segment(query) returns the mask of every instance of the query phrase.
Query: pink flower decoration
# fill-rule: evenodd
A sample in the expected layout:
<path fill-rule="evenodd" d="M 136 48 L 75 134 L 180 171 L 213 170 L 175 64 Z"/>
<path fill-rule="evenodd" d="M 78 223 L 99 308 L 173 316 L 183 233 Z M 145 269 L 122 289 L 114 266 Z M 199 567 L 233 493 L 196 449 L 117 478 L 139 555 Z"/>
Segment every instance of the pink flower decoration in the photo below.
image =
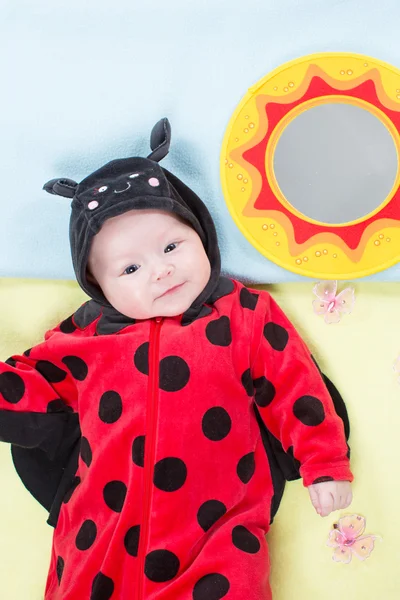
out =
<path fill-rule="evenodd" d="M 365 529 L 366 523 L 366 519 L 360 515 L 352 514 L 340 518 L 338 522 L 334 524 L 334 528 L 330 531 L 327 543 L 327 546 L 335 548 L 332 559 L 337 562 L 350 563 L 353 556 L 355 556 L 362 561 L 369 557 L 374 547 L 374 541 L 377 539 L 381 540 L 380 536 L 372 535 L 362 535 Z"/>
<path fill-rule="evenodd" d="M 346 288 L 337 295 L 337 281 L 322 281 L 315 285 L 312 292 L 317 296 L 317 299 L 313 301 L 314 312 L 318 315 L 324 315 L 325 322 L 329 324 L 339 322 L 342 314 L 350 313 L 352 311 L 355 302 L 354 289 L 350 287 Z"/>

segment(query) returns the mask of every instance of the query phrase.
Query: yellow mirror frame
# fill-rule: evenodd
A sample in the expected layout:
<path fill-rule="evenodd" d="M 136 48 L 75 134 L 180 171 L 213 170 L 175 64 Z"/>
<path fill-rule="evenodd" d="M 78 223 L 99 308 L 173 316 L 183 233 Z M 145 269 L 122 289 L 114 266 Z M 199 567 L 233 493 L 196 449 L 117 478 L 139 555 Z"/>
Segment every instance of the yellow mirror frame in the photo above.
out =
<path fill-rule="evenodd" d="M 280 190 L 273 168 L 274 152 L 282 133 L 289 123 L 301 113 L 317 105 L 336 102 L 353 104 L 369 111 L 383 123 L 390 133 L 400 158 L 400 71 L 393 66 L 367 56 L 345 53 L 325 53 L 302 57 L 283 65 L 266 76 L 249 89 L 232 116 L 224 137 L 221 154 L 221 181 L 226 203 L 235 222 L 245 237 L 267 258 L 290 271 L 313 278 L 334 279 L 350 279 L 370 275 L 396 264 L 400 259 L 400 168 L 398 167 L 395 182 L 389 194 L 374 211 L 355 221 L 337 224 L 328 224 L 308 218 L 293 207 Z"/>

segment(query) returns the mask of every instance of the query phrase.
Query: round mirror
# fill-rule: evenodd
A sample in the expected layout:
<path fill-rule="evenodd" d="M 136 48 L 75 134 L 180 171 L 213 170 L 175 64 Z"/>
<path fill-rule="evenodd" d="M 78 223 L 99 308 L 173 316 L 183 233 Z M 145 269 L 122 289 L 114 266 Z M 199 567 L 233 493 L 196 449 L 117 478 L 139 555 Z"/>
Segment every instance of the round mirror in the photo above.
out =
<path fill-rule="evenodd" d="M 281 134 L 274 153 L 274 171 L 277 182 L 285 198 L 297 211 L 314 220 L 330 224 L 340 224 L 357 220 L 376 210 L 386 199 L 391 191 L 396 180 L 398 165 L 397 150 L 391 134 L 383 122 L 370 112 L 360 107 L 347 103 L 329 103 L 315 106 L 301 113 L 288 124 Z"/>
<path fill-rule="evenodd" d="M 346 279 L 366 276 L 396 264 L 400 259 L 400 70 L 370 57 L 345 53 L 324 53 L 301 57 L 280 67 L 257 82 L 247 91 L 231 118 L 225 134 L 221 156 L 221 177 L 225 198 L 231 214 L 242 233 L 260 252 L 280 266 L 309 277 L 327 279 Z"/>

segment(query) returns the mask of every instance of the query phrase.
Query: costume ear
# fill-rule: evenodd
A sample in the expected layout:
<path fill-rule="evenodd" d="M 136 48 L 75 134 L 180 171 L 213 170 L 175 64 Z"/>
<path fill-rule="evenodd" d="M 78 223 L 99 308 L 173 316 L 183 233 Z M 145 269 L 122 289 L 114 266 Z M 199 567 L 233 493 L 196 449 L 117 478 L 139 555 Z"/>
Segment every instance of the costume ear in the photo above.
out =
<path fill-rule="evenodd" d="M 60 179 L 53 179 L 44 184 L 43 189 L 51 194 L 72 198 L 75 194 L 78 183 L 72 180 L 65 178 Z"/>
<path fill-rule="evenodd" d="M 163 118 L 156 123 L 153 128 L 151 132 L 150 141 L 150 146 L 153 152 L 149 154 L 147 158 L 156 162 L 158 162 L 164 158 L 168 154 L 171 138 L 171 127 L 169 122 L 167 118 Z"/>

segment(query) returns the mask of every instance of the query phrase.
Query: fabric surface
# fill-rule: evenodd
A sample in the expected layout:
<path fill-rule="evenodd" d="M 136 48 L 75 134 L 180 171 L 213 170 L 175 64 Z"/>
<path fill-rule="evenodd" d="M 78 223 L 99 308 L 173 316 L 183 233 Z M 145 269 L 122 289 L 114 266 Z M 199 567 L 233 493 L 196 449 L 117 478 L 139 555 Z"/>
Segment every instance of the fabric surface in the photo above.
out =
<path fill-rule="evenodd" d="M 355 474 L 353 505 L 343 512 L 357 512 L 367 517 L 367 532 L 384 536 L 366 563 L 353 562 L 349 565 L 336 565 L 331 559 L 331 549 L 325 547 L 325 540 L 338 512 L 323 520 L 316 515 L 301 482 L 291 482 L 287 485 L 277 517 L 268 535 L 272 567 L 271 582 L 275 600 L 285 600 L 293 596 L 306 599 L 319 600 L 322 594 L 328 600 L 334 600 L 340 595 L 358 599 L 374 594 L 397 600 L 400 581 L 395 567 L 399 559 L 397 516 L 398 483 L 393 476 L 396 466 L 396 439 L 399 414 L 398 395 L 400 391 L 391 365 L 398 352 L 398 330 L 394 327 L 399 291 L 398 285 L 360 284 L 357 288 L 357 300 L 354 312 L 336 326 L 328 326 L 311 312 L 312 293 L 309 285 L 292 284 L 267 288 L 293 321 L 324 371 L 337 383 L 346 401 L 352 424 L 352 467 Z M 8 491 L 1 498 L 2 524 L 2 552 L 0 564 L 2 594 L 10 600 L 42 600 L 49 560 L 52 529 L 46 525 L 46 512 L 29 495 L 14 472 L 7 444 L 0 444 L 2 488 Z M 75 282 L 64 282 L 4 280 L 0 282 L 0 317 L 2 321 L 1 359 L 40 342 L 44 331 L 70 314 L 86 298 Z M 379 341 L 371 345 L 371 339 Z"/>
<path fill-rule="evenodd" d="M 162 164 L 192 188 L 207 205 L 216 223 L 221 248 L 223 273 L 251 283 L 299 281 L 300 277 L 270 262 L 247 241 L 233 222 L 223 197 L 219 174 L 220 152 L 224 133 L 233 112 L 248 89 L 282 63 L 306 54 L 328 51 L 352 51 L 376 57 L 399 67 L 398 28 L 400 5 L 398 0 L 362 0 L 319 2 L 312 0 L 219 1 L 205 0 L 192 4 L 181 0 L 142 2 L 120 0 L 110 13 L 107 2 L 73 0 L 51 3 L 46 0 L 4 0 L 1 7 L 0 31 L 3 48 L 1 70 L 3 92 L 0 99 L 2 142 L 0 149 L 0 167 L 2 186 L 0 233 L 0 276 L 66 279 L 73 277 L 68 241 L 69 201 L 64 198 L 50 197 L 41 190 L 48 179 L 66 177 L 78 181 L 111 159 L 147 155 L 149 130 L 160 117 L 169 117 L 173 131 L 173 151 Z M 383 280 L 400 280 L 400 269 L 398 265 L 372 278 Z"/>

